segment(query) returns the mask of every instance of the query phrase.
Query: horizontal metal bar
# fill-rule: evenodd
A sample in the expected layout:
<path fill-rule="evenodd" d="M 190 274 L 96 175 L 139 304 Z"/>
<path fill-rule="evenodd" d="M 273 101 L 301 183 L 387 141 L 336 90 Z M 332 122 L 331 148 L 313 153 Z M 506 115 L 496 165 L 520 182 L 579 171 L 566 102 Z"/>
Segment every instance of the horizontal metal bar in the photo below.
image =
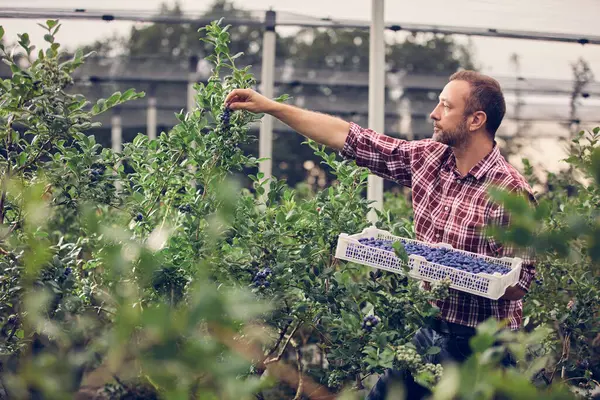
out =
<path fill-rule="evenodd" d="M 75 9 L 75 10 L 44 8 L 35 9 L 27 8 L 2 7 L 0 11 L 0 18 L 35 19 L 76 19 L 114 21 L 124 21 L 181 24 L 187 23 L 205 25 L 213 21 L 217 17 L 197 16 L 191 17 L 158 15 L 152 11 L 110 11 Z M 448 34 L 545 41 L 600 45 L 600 36 L 547 32 L 511 30 L 492 28 L 462 27 L 455 26 L 402 23 L 386 23 L 386 29 L 394 31 L 401 31 Z M 347 28 L 369 29 L 369 21 L 343 19 L 337 20 L 326 18 L 316 18 L 308 16 L 303 20 L 298 16 L 288 20 L 277 18 L 276 25 L 281 26 L 314 27 Z M 263 18 L 241 18 L 224 16 L 224 22 L 228 24 L 263 27 L 264 23 Z"/>

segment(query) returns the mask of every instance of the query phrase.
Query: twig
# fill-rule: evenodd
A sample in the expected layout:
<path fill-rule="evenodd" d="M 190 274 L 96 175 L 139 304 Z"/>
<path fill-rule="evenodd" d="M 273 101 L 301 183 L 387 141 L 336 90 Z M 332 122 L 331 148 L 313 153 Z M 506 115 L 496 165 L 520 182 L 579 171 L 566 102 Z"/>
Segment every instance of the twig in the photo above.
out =
<path fill-rule="evenodd" d="M 161 192 L 166 189 L 167 185 L 169 184 L 169 180 L 177 165 L 179 165 L 181 158 L 184 154 L 183 150 L 179 155 L 176 161 L 171 168 L 168 174 L 166 175 L 164 183 L 155 200 L 151 205 L 150 208 L 147 213 L 148 215 L 153 210 L 156 204 L 159 200 L 161 196 Z"/>
<path fill-rule="evenodd" d="M 212 333 L 214 338 L 218 340 L 248 360 L 255 360 L 260 358 L 261 350 L 247 341 L 235 339 L 232 331 L 222 327 L 213 325 L 209 329 Z M 295 388 L 298 381 L 298 374 L 297 369 L 292 367 L 284 362 L 280 362 L 261 366 L 267 368 L 269 375 Z M 325 387 L 316 382 L 308 376 L 303 378 L 303 386 L 307 395 L 312 399 L 333 400 L 336 396 Z"/>
<path fill-rule="evenodd" d="M 582 377 L 574 377 L 567 379 L 563 380 L 563 382 L 566 382 L 574 380 L 583 379 L 588 380 L 592 382 L 598 386 L 600 387 L 600 383 L 597 381 L 593 379 L 586 378 L 585 376 L 580 376 Z"/>
<path fill-rule="evenodd" d="M 281 361 L 280 360 L 284 353 L 292 338 L 298 329 L 302 324 L 302 321 L 299 321 L 295 328 L 293 330 L 290 334 L 283 347 L 280 351 L 277 357 L 269 359 L 264 362 L 264 366 L 275 362 Z"/>
<path fill-rule="evenodd" d="M 42 154 L 45 147 L 49 144 L 51 144 L 51 139 L 48 139 L 39 149 L 39 150 L 35 156 L 29 161 L 15 170 L 15 173 L 18 173 L 28 168 L 33 165 Z"/>
<path fill-rule="evenodd" d="M 0 238 L 0 242 L 2 242 L 7 239 L 10 235 L 16 228 L 19 224 L 20 221 L 15 221 L 10 227 L 7 233 Z M 5 254 L 7 254 L 6 252 Z"/>
<path fill-rule="evenodd" d="M 302 354 L 301 347 L 303 346 L 298 345 L 293 345 L 295 349 L 296 355 L 296 360 L 298 372 L 298 383 L 297 390 L 295 396 L 292 400 L 300 400 L 302 395 L 303 387 L 302 358 Z M 304 339 L 303 341 L 303 345 L 305 344 Z"/>
<path fill-rule="evenodd" d="M 7 180 L 9 179 L 10 173 L 10 161 L 9 163 L 7 172 L 2 182 L 2 193 L 0 197 L 0 224 L 3 224 L 4 222 L 5 215 L 4 206 L 6 198 L 7 184 Z"/>
<path fill-rule="evenodd" d="M 561 357 L 557 363 L 549 379 L 550 383 L 552 383 L 557 370 L 559 365 L 565 360 L 566 353 L 565 349 L 567 341 L 568 342 L 570 342 L 570 333 L 568 333 L 563 337 L 559 329 L 558 332 L 561 337 L 564 341 L 563 342 L 563 351 L 561 355 Z M 564 373 L 564 371 L 561 372 L 561 378 Z"/>
<path fill-rule="evenodd" d="M 358 390 L 364 390 L 363 379 L 361 379 L 361 374 L 359 373 L 357 373 L 355 377 L 355 380 L 357 387 Z"/>
<path fill-rule="evenodd" d="M 290 320 L 280 332 L 280 334 L 275 344 L 271 349 L 265 356 L 262 361 L 264 363 L 267 359 L 269 357 L 275 352 L 281 343 L 287 332 L 293 321 L 294 320 Z"/>
<path fill-rule="evenodd" d="M 120 380 L 116 374 L 113 374 L 113 377 L 118 384 L 127 390 L 129 390 L 129 388 L 125 383 Z"/>
<path fill-rule="evenodd" d="M 115 313 L 111 311 L 106 309 L 99 306 L 93 306 L 92 308 L 96 309 L 98 312 L 102 311 L 108 314 L 115 315 L 116 315 Z"/>

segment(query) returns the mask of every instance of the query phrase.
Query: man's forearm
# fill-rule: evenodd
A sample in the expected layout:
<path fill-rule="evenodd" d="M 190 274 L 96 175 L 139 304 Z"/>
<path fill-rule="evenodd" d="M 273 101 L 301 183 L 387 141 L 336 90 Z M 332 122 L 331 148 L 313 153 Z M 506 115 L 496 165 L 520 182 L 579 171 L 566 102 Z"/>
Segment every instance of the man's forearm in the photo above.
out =
<path fill-rule="evenodd" d="M 280 103 L 276 103 L 273 108 L 269 113 L 302 135 L 319 143 L 340 151 L 343 147 L 349 131 L 350 123 L 339 118 L 324 114 L 302 109 L 294 106 Z"/>

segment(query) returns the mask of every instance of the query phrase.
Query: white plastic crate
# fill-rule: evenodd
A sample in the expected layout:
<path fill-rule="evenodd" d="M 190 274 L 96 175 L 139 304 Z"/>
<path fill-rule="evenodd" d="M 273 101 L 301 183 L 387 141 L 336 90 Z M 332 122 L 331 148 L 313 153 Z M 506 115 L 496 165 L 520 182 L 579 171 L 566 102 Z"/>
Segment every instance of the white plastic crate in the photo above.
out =
<path fill-rule="evenodd" d="M 394 252 L 362 244 L 358 240 L 364 238 L 371 238 L 396 241 L 401 240 L 408 242 L 416 243 L 430 247 L 444 247 L 473 258 L 480 258 L 489 263 L 502 265 L 511 269 L 506 275 L 481 273 L 477 274 L 430 262 L 420 255 L 409 255 L 409 276 L 423 281 L 436 282 L 448 277 L 452 282 L 450 287 L 454 289 L 492 299 L 498 299 L 504 294 L 507 287 L 515 285 L 519 279 L 523 260 L 517 257 L 512 258 L 508 257 L 496 258 L 465 251 L 454 249 L 451 245 L 442 243 L 432 244 L 416 240 L 397 237 L 384 230 L 370 227 L 357 234 L 351 235 L 343 233 L 339 235 L 336 251 L 336 258 L 345 260 L 405 275 L 400 260 Z"/>

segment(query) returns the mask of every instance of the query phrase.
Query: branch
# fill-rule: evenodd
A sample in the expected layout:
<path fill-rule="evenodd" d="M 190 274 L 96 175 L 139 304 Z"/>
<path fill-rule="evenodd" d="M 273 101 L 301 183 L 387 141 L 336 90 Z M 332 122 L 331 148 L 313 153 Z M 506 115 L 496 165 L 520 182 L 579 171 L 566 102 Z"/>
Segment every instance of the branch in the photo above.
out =
<path fill-rule="evenodd" d="M 7 187 L 7 182 L 10 177 L 10 162 L 9 160 L 6 173 L 3 179 L 2 180 L 2 192 L 0 198 L 0 224 L 4 223 L 5 214 L 5 210 L 4 209 L 6 197 Z"/>
<path fill-rule="evenodd" d="M 261 350 L 248 341 L 236 339 L 232 331 L 218 326 L 212 325 L 209 329 L 215 339 L 219 341 L 248 360 L 253 362 L 261 357 Z M 269 375 L 282 382 L 294 387 L 298 384 L 298 373 L 297 368 L 293 368 L 284 362 L 263 366 L 267 368 Z M 303 384 L 305 395 L 312 399 L 327 400 L 333 400 L 336 396 L 330 392 L 327 388 L 319 384 L 310 378 L 310 376 L 303 377 Z"/>
<path fill-rule="evenodd" d="M 301 346 L 299 345 L 293 345 L 295 349 L 296 355 L 296 360 L 298 372 L 298 383 L 297 390 L 295 396 L 292 400 L 301 400 L 302 394 L 303 383 L 302 362 L 302 357 Z"/>
<path fill-rule="evenodd" d="M 0 242 L 2 242 L 6 240 L 16 228 L 19 224 L 20 221 L 15 221 L 10 227 L 7 233 L 0 238 Z M 6 250 L 0 249 L 0 253 L 1 252 Z M 5 252 L 4 252 L 3 254 L 9 254 Z"/>
<path fill-rule="evenodd" d="M 564 383 L 574 380 L 588 380 L 594 383 L 595 385 L 600 387 L 600 383 L 597 381 L 593 379 L 586 378 L 585 376 L 580 376 L 582 377 L 574 377 L 567 379 L 563 380 Z"/>
<path fill-rule="evenodd" d="M 167 185 L 169 184 L 169 180 L 177 165 L 178 166 L 179 165 L 181 158 L 184 154 L 183 150 L 179 155 L 176 161 L 173 165 L 170 170 L 167 174 L 165 178 L 164 183 L 157 196 L 153 203 L 151 203 L 150 208 L 146 214 L 150 214 L 161 197 L 161 192 L 166 189 Z"/>
<path fill-rule="evenodd" d="M 271 349 L 265 356 L 262 361 L 263 364 L 267 359 L 270 356 L 274 353 L 281 343 L 287 332 L 293 321 L 294 320 L 290 320 L 280 332 L 280 334 L 275 344 Z"/>
<path fill-rule="evenodd" d="M 264 362 L 264 366 L 275 362 L 281 361 L 280 360 L 284 353 L 292 338 L 298 329 L 302 324 L 302 320 L 301 322 L 300 320 L 289 336 L 285 343 L 283 347 L 280 351 L 277 357 L 269 359 Z"/>
<path fill-rule="evenodd" d="M 51 139 L 48 139 L 39 149 L 39 150 L 35 156 L 30 160 L 20 167 L 13 172 L 18 173 L 33 165 L 39 158 L 43 153 L 44 148 L 49 144 L 51 143 Z"/>

